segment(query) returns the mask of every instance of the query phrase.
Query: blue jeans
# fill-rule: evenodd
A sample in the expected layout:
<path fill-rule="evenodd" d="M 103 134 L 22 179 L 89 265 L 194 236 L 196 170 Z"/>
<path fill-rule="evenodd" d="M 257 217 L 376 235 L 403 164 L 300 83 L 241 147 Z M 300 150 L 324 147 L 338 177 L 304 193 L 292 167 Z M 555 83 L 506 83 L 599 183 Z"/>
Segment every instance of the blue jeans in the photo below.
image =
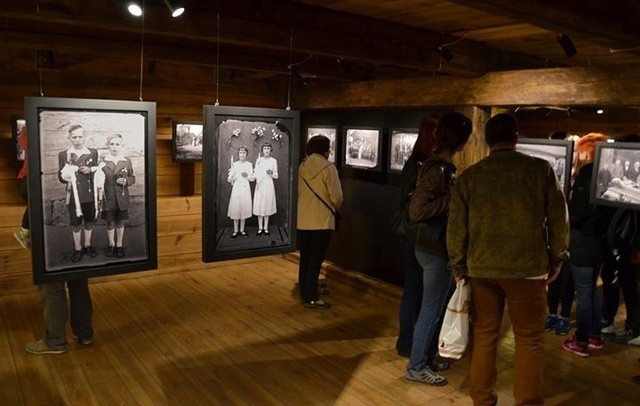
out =
<path fill-rule="evenodd" d="M 571 270 L 576 291 L 576 341 L 583 345 L 587 345 L 589 338 L 596 337 L 600 337 L 601 333 L 602 303 L 601 297 L 596 289 L 596 283 L 599 273 L 599 266 L 582 266 L 571 263 Z"/>
<path fill-rule="evenodd" d="M 414 328 L 414 335 L 409 364 L 409 368 L 413 370 L 420 370 L 432 364 L 437 354 L 439 333 L 441 326 L 445 307 L 454 290 L 454 280 L 452 272 L 447 269 L 447 259 L 433 254 L 416 247 L 415 256 L 423 270 L 423 294 L 420 312 Z"/>
<path fill-rule="evenodd" d="M 403 293 L 399 313 L 399 335 L 396 344 L 396 349 L 401 352 L 408 353 L 411 351 L 413 339 L 414 326 L 418 317 L 421 305 L 423 292 L 422 269 L 416 258 L 414 245 L 407 241 L 401 240 L 400 245 L 402 256 L 404 274 Z"/>

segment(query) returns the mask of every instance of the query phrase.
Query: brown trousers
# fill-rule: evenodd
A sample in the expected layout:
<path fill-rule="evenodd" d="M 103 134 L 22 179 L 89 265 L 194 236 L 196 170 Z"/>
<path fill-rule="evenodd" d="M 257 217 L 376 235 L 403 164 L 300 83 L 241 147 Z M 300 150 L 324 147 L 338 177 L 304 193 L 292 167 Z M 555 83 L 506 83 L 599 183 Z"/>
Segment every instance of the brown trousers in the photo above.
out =
<path fill-rule="evenodd" d="M 497 377 L 496 359 L 497 348 L 506 299 L 515 338 L 514 397 L 517 405 L 534 405 L 543 404 L 542 392 L 543 386 L 544 355 L 544 321 L 546 314 L 546 294 L 543 280 L 470 278 L 470 283 L 472 299 L 471 304 L 472 329 L 473 335 L 471 352 L 470 387 L 470 394 L 475 405 L 495 405 L 498 398 L 494 389 Z"/>

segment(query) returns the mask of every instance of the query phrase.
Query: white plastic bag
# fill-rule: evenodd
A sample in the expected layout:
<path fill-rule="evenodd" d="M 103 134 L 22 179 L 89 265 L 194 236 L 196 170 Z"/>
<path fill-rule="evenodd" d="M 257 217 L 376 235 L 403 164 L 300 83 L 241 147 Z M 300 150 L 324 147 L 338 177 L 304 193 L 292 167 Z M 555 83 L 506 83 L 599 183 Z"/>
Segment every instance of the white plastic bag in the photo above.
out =
<path fill-rule="evenodd" d="M 456 289 L 447 306 L 439 338 L 439 355 L 445 358 L 458 359 L 462 357 L 469 341 L 469 299 L 470 293 L 468 284 L 461 281 L 456 284 Z"/>

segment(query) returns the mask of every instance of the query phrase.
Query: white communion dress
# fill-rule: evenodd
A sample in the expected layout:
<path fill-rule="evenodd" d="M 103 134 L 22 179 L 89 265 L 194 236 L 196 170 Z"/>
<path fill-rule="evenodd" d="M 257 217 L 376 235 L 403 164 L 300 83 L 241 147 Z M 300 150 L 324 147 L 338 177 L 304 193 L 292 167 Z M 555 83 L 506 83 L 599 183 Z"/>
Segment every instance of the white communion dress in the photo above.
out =
<path fill-rule="evenodd" d="M 239 220 L 246 219 L 252 216 L 251 211 L 252 207 L 251 193 L 249 180 L 253 177 L 253 173 L 252 164 L 247 161 L 235 161 L 229 171 L 229 173 L 227 181 L 232 184 L 232 187 L 228 210 L 228 217 L 234 220 Z M 241 176 L 244 171 L 248 177 Z"/>
<path fill-rule="evenodd" d="M 271 216 L 277 212 L 275 189 L 273 179 L 278 179 L 277 163 L 276 159 L 272 157 L 259 157 L 257 160 L 254 174 L 256 182 L 256 186 L 253 203 L 253 214 L 259 216 Z M 271 170 L 272 174 L 267 174 L 267 170 Z"/>

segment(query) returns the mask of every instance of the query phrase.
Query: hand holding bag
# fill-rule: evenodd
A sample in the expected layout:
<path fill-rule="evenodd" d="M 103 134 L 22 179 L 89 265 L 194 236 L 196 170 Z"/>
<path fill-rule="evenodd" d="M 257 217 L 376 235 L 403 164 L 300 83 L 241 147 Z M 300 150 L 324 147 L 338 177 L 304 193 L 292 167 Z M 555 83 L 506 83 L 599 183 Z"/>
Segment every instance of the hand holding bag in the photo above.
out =
<path fill-rule="evenodd" d="M 464 353 L 469 341 L 469 298 L 470 296 L 469 285 L 461 281 L 456 284 L 456 289 L 447 306 L 439 338 L 439 355 L 445 358 L 460 359 Z"/>

